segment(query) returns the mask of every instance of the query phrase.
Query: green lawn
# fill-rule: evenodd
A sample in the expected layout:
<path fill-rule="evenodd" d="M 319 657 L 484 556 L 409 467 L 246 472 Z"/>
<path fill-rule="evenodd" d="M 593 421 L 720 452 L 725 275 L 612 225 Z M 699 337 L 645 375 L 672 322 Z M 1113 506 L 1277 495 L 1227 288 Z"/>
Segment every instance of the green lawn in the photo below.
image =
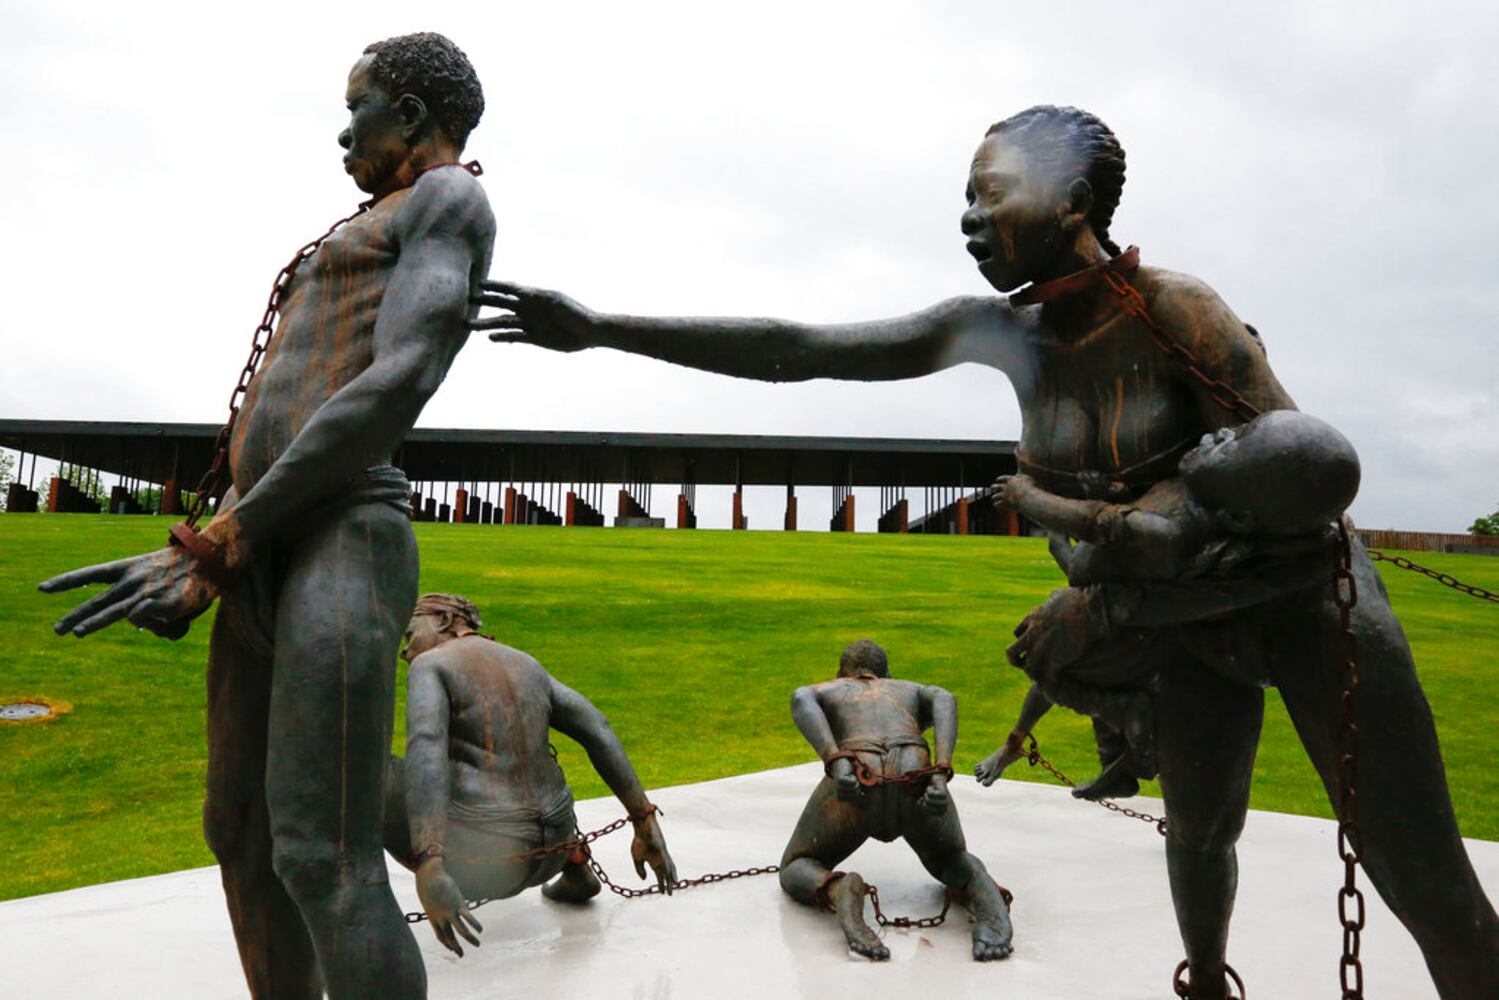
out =
<path fill-rule="evenodd" d="M 488 631 L 538 656 L 558 677 L 587 694 L 609 714 L 649 788 L 804 762 L 812 756 L 789 719 L 788 698 L 795 685 L 831 677 L 842 645 L 867 634 L 886 646 L 896 675 L 941 684 L 957 693 L 963 719 L 957 766 L 968 770 L 1009 731 L 1025 679 L 1002 663 L 1009 628 L 1061 580 L 1039 541 L 1023 539 L 494 527 L 417 524 L 425 589 L 465 593 L 483 609 Z M 47 626 L 73 602 L 68 595 L 40 596 L 33 585 L 55 572 L 148 549 L 165 539 L 164 519 L 81 515 L 0 515 L 0 638 L 9 654 L 0 666 L 0 695 L 40 695 L 73 703 L 73 712 L 50 724 L 0 727 L 0 899 L 212 863 L 198 830 L 203 772 L 203 679 L 208 620 L 175 645 L 119 625 L 84 641 L 54 637 Z M 1499 699 L 1493 673 L 1499 653 L 1499 610 L 1412 574 L 1381 567 L 1411 640 L 1437 715 L 1460 819 L 1467 835 L 1499 840 L 1499 772 L 1481 763 L 1492 750 Z M 1329 816 L 1323 793 L 1273 692 L 1253 792 L 1257 808 Z M 1095 769 L 1086 720 L 1058 711 L 1039 730 L 1050 757 L 1078 778 Z M 1417 560 L 1489 589 L 1499 589 L 1499 558 L 1420 554 Z M 580 798 L 604 793 L 580 751 L 563 739 L 561 756 Z M 404 740 L 398 708 L 396 744 Z"/>

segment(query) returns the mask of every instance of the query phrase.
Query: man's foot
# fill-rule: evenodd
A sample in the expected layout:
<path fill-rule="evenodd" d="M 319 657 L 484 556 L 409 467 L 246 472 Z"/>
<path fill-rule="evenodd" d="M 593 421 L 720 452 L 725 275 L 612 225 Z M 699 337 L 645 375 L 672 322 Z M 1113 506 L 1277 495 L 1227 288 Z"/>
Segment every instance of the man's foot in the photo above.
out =
<path fill-rule="evenodd" d="M 967 905 L 976 922 L 972 932 L 972 954 L 976 961 L 992 961 L 1006 958 L 1013 953 L 1013 930 L 1007 906 L 996 888 L 992 896 L 986 893 L 983 898 L 977 898 L 976 894 L 970 892 Z"/>
<path fill-rule="evenodd" d="M 1132 763 L 1128 752 L 1120 755 L 1110 762 L 1096 778 L 1073 789 L 1072 794 L 1075 798 L 1091 801 L 1105 799 L 1126 798 L 1136 795 L 1139 790 L 1139 783 L 1132 771 Z"/>
<path fill-rule="evenodd" d="M 856 873 L 851 872 L 832 882 L 827 888 L 826 895 L 837 916 L 851 951 L 875 961 L 884 961 L 890 959 L 890 953 L 864 919 L 865 881 Z"/>
<path fill-rule="evenodd" d="M 561 873 L 556 879 L 542 887 L 541 891 L 544 897 L 556 902 L 574 904 L 581 904 L 596 896 L 601 890 L 601 883 L 587 865 L 569 862 L 564 867 Z"/>

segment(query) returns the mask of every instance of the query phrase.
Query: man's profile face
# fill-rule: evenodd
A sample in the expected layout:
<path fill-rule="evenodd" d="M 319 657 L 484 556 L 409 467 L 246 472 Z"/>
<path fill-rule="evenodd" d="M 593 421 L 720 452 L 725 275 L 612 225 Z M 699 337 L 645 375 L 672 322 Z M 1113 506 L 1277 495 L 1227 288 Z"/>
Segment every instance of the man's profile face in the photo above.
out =
<path fill-rule="evenodd" d="M 357 62 L 350 73 L 346 93 L 346 101 L 350 114 L 350 124 L 339 134 L 338 141 L 346 151 L 343 160 L 346 172 L 352 176 L 357 186 L 366 193 L 376 194 L 391 181 L 411 151 L 404 133 L 404 124 L 394 98 L 369 81 L 368 68 L 374 56 L 366 55 Z"/>
<path fill-rule="evenodd" d="M 451 637 L 444 632 L 443 628 L 447 623 L 444 615 L 422 612 L 412 615 L 404 636 L 405 645 L 400 657 L 408 663 L 423 653 L 441 644 Z"/>

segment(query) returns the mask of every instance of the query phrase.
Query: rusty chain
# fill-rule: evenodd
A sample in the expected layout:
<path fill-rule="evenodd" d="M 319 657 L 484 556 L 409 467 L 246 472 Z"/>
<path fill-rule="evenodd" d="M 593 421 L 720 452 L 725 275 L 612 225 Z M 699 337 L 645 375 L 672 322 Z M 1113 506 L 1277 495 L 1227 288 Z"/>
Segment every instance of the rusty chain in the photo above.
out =
<path fill-rule="evenodd" d="M 1344 884 L 1339 890 L 1339 918 L 1344 930 L 1339 970 L 1343 1000 L 1363 1000 L 1363 976 L 1359 953 L 1359 935 L 1364 919 L 1363 897 L 1355 882 L 1361 855 L 1349 844 L 1362 841 L 1357 814 L 1357 730 L 1354 707 L 1358 677 L 1355 642 L 1351 627 L 1352 612 L 1357 600 L 1346 520 L 1339 518 L 1335 571 L 1332 584 L 1334 602 L 1338 605 L 1344 650 L 1340 658 L 1343 687 L 1341 704 L 1343 752 L 1339 767 L 1338 852 L 1344 864 Z M 1104 270 L 1102 276 L 1119 297 L 1124 310 L 1142 321 L 1156 347 L 1202 387 L 1216 403 L 1247 421 L 1257 418 L 1263 411 L 1227 383 L 1206 374 L 1200 358 L 1155 321 L 1141 293 L 1123 276 Z M 1358 903 L 1357 921 L 1348 916 L 1347 905 L 1351 899 Z M 1182 997 L 1179 969 L 1175 981 Z"/>
<path fill-rule="evenodd" d="M 1062 784 L 1070 788 L 1075 788 L 1076 784 L 1040 753 L 1038 743 L 1033 735 L 1027 735 L 1027 748 L 1023 751 L 1028 764 L 1033 767 L 1039 766 L 1050 774 Z M 1163 817 L 1158 817 L 1121 805 L 1110 799 L 1093 800 L 1100 806 L 1126 817 L 1151 824 L 1162 837 L 1167 835 L 1167 820 Z"/>
<path fill-rule="evenodd" d="M 1479 587 L 1464 583 L 1447 574 L 1420 565 L 1400 556 L 1389 555 L 1381 551 L 1366 549 L 1372 561 L 1389 563 L 1399 568 L 1416 572 L 1436 581 L 1450 588 L 1488 602 L 1499 603 L 1499 594 Z"/>
<path fill-rule="evenodd" d="M 1177 967 L 1173 976 L 1173 991 L 1178 998 L 1184 998 L 1190 1000 L 1191 995 L 1190 984 L 1185 976 L 1189 963 L 1184 959 Z M 1223 971 L 1225 978 L 1231 981 L 1238 991 L 1238 998 L 1229 997 L 1229 1000 L 1246 1000 L 1247 994 L 1243 981 L 1233 967 L 1225 963 L 1223 967 Z"/>
<path fill-rule="evenodd" d="M 272 285 L 262 317 L 252 336 L 251 350 L 229 399 L 229 417 L 214 439 L 212 462 L 197 484 L 184 523 L 189 527 L 195 527 L 215 497 L 224 491 L 230 442 L 243 398 L 267 350 L 279 316 L 283 299 L 287 293 L 299 268 L 316 253 L 320 246 L 340 228 L 366 212 L 394 190 L 359 204 L 355 212 L 335 222 L 320 236 L 304 245 L 278 273 Z M 476 160 L 461 166 L 475 176 L 482 175 L 482 168 Z M 413 177 L 412 184 L 423 174 L 439 167 L 460 165 L 453 163 L 441 163 L 424 168 Z"/>
<path fill-rule="evenodd" d="M 1334 585 L 1334 598 L 1339 614 L 1340 637 L 1342 646 L 1338 661 L 1343 683 L 1340 711 L 1342 750 L 1339 766 L 1339 821 L 1337 831 L 1338 852 L 1344 864 L 1344 883 L 1338 894 L 1338 912 L 1343 931 L 1343 953 L 1338 972 L 1344 1000 L 1360 1000 L 1363 996 L 1363 971 L 1360 956 L 1360 937 L 1365 921 L 1365 901 L 1357 882 L 1357 868 L 1362 859 L 1362 835 L 1358 824 L 1357 773 L 1359 732 L 1355 712 L 1359 681 L 1356 641 L 1352 628 L 1352 612 L 1357 603 L 1357 589 L 1352 567 L 1352 549 L 1345 522 L 1340 520 L 1338 526 L 1336 575 Z M 1356 917 L 1349 914 L 1349 903 L 1356 904 Z"/>
<path fill-rule="evenodd" d="M 941 925 L 945 922 L 952 903 L 953 896 L 951 891 L 945 892 L 943 906 L 940 912 L 934 916 L 915 918 L 903 916 L 889 917 L 883 912 L 877 887 L 871 884 L 865 884 L 864 894 L 871 900 L 876 922 L 881 927 L 894 927 L 900 929 L 920 929 L 933 928 Z"/>
<path fill-rule="evenodd" d="M 282 301 L 301 265 L 315 254 L 323 242 L 344 225 L 366 212 L 375 202 L 368 201 L 360 204 L 355 212 L 335 222 L 325 233 L 304 245 L 278 273 L 273 283 L 260 323 L 254 331 L 250 353 L 240 373 L 238 381 L 229 398 L 229 417 L 215 438 L 212 462 L 196 486 L 185 523 L 193 528 L 206 512 L 212 499 L 223 490 L 230 441 L 243 398 L 267 350 L 280 312 Z"/>

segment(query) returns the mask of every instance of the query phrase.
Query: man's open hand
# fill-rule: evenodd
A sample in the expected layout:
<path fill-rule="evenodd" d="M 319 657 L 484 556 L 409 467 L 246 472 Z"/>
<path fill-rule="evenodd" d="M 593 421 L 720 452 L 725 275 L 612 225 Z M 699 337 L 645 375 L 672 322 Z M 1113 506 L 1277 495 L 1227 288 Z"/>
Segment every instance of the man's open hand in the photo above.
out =
<path fill-rule="evenodd" d="M 460 888 L 446 871 L 440 858 L 429 858 L 417 869 L 416 882 L 419 899 L 438 940 L 451 951 L 461 957 L 464 951 L 458 941 L 458 935 L 475 947 L 481 946 L 475 933 L 483 933 L 482 925 L 472 915 Z"/>
<path fill-rule="evenodd" d="M 678 879 L 674 863 L 669 854 L 656 814 L 652 813 L 634 824 L 635 832 L 631 847 L 631 855 L 637 875 L 642 880 L 646 878 L 645 870 L 647 863 L 654 873 L 658 885 L 665 894 L 670 895 Z"/>
<path fill-rule="evenodd" d="M 595 315 L 563 293 L 486 279 L 481 283 L 482 293 L 470 300 L 473 304 L 505 310 L 501 315 L 477 319 L 470 324 L 472 330 L 489 331 L 490 341 L 525 343 L 565 352 L 570 352 L 594 346 L 590 338 Z"/>
<path fill-rule="evenodd" d="M 74 608 L 53 626 L 58 636 L 68 632 L 82 638 L 122 619 L 174 641 L 187 633 L 191 620 L 207 609 L 218 595 L 218 587 L 204 575 L 196 560 L 182 548 L 169 547 L 147 554 L 83 568 L 56 576 L 38 585 L 43 593 L 57 593 L 92 584 L 109 584 L 108 589 Z"/>

